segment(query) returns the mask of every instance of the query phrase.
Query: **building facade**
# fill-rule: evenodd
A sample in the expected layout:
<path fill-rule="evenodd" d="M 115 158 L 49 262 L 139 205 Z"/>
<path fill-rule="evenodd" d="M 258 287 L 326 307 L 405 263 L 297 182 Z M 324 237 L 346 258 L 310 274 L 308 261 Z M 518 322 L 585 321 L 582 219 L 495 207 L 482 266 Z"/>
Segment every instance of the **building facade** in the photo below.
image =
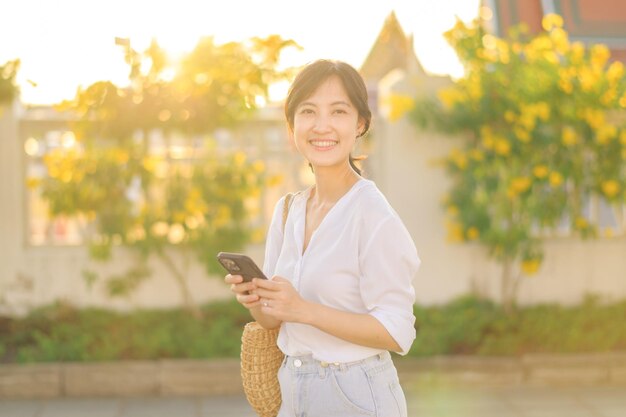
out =
<path fill-rule="evenodd" d="M 499 300 L 501 267 L 490 260 L 483 248 L 475 244 L 452 244 L 447 241 L 444 215 L 440 202 L 449 185 L 443 170 L 434 166 L 432 162 L 448 154 L 454 141 L 441 134 L 418 129 L 405 118 L 391 123 L 386 114 L 386 98 L 393 94 L 416 96 L 433 93 L 452 82 L 449 78 L 430 74 L 423 69 L 413 51 L 411 36 L 406 36 L 393 13 L 387 20 L 361 71 L 369 87 L 374 115 L 372 129 L 359 150 L 369 155 L 364 164 L 365 175 L 374 180 L 400 215 L 414 239 L 423 263 L 415 283 L 417 302 L 423 304 L 443 303 L 463 294 L 472 293 Z M 131 255 L 118 250 L 114 261 L 101 266 L 90 260 L 86 248 L 66 236 L 72 230 L 58 225 L 37 225 L 38 208 L 26 185 L 27 178 L 38 170 L 27 150 L 28 139 L 58 141 L 67 129 L 68 120 L 49 109 L 25 109 L 15 104 L 2 113 L 0 125 L 0 314 L 23 314 L 34 307 L 61 300 L 80 306 L 99 306 L 123 310 L 139 307 L 168 307 L 180 305 L 181 301 L 175 282 L 156 260 L 150 260 L 155 275 L 128 298 L 109 298 L 103 287 L 87 285 L 80 271 L 88 267 L 106 274 L 123 270 Z M 622 235 L 587 241 L 565 236 L 545 241 L 546 254 L 544 264 L 537 275 L 521 283 L 518 300 L 523 304 L 554 302 L 565 304 L 579 303 L 587 294 L 600 295 L 604 300 L 626 298 L 626 236 Z M 280 105 L 261 110 L 254 119 L 233 130 L 215 132 L 220 146 L 245 151 L 249 156 L 263 159 L 270 172 L 283 174 L 285 181 L 281 186 L 266 191 L 263 197 L 263 218 L 267 221 L 276 200 L 286 192 L 302 188 L 311 183 L 312 177 L 304 162 L 288 142 L 286 129 Z M 231 296 L 220 277 L 207 277 L 200 265 L 190 265 L 187 277 L 191 291 L 199 302 Z M 245 249 L 259 264 L 263 259 L 263 246 L 258 244 Z M 504 7 L 523 3 L 501 0 L 496 13 L 505 16 Z"/>

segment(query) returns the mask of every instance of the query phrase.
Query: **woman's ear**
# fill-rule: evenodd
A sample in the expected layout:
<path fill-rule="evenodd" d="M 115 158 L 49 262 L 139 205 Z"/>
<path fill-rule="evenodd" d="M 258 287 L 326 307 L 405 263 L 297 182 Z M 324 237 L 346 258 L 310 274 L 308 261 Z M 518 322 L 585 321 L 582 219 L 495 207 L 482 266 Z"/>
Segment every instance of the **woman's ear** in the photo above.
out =
<path fill-rule="evenodd" d="M 365 122 L 360 116 L 357 125 L 357 138 L 361 137 L 364 133 Z"/>

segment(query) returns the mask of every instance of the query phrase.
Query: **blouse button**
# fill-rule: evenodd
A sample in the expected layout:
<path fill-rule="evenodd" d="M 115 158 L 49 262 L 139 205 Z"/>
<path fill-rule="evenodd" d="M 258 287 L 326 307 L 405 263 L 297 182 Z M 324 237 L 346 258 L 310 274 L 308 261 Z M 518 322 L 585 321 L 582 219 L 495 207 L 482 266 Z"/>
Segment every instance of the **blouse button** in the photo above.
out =
<path fill-rule="evenodd" d="M 294 359 L 294 366 L 299 368 L 300 367 L 302 366 L 302 361 L 300 359 L 296 359 L 295 361 Z"/>

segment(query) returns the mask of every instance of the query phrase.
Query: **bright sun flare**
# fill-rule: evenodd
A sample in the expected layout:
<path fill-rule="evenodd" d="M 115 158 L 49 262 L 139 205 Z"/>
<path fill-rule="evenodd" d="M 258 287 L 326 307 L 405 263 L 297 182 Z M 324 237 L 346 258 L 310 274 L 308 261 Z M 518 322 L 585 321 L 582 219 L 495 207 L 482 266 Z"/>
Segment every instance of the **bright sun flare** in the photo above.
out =
<path fill-rule="evenodd" d="M 339 2 L 335 0 L 321 0 L 314 3 L 283 0 L 269 0 L 262 2 L 239 0 L 220 2 L 193 0 L 161 1 L 133 0 L 113 0 L 106 2 L 19 0 L 5 5 L 7 18 L 0 27 L 0 38 L 13 41 L 0 43 L 0 65 L 8 60 L 18 58 L 22 61 L 19 78 L 23 101 L 27 103 L 53 103 L 73 97 L 79 85 L 85 87 L 98 80 L 110 80 L 121 85 L 127 82 L 128 69 L 123 60 L 123 49 L 115 44 L 114 37 L 129 38 L 134 48 L 141 51 L 147 47 L 153 37 L 175 59 L 193 48 L 201 36 L 214 36 L 217 42 L 240 41 L 256 36 L 275 34 L 295 40 L 303 47 L 303 51 L 289 51 L 283 55 L 283 66 L 300 65 L 317 58 L 341 59 L 357 67 L 363 63 L 387 16 L 394 10 L 406 33 L 414 35 L 415 50 L 424 67 L 434 73 L 460 75 L 461 69 L 454 53 L 440 35 L 454 24 L 455 15 L 467 22 L 477 16 L 480 0 L 448 0 L 440 2 L 409 0 L 375 1 L 363 6 L 356 2 Z M 280 99 L 284 94 L 284 85 L 272 88 L 273 98 Z"/>

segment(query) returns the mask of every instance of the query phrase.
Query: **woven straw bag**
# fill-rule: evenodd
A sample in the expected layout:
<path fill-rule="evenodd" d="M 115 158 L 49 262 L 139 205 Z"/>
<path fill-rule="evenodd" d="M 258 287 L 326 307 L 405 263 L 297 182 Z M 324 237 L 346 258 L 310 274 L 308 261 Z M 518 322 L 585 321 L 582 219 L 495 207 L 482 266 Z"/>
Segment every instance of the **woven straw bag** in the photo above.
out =
<path fill-rule="evenodd" d="M 278 370 L 285 356 L 276 345 L 279 329 L 268 330 L 264 328 L 257 322 L 246 323 L 242 336 L 241 355 L 241 375 L 245 394 L 249 403 L 260 417 L 276 417 L 282 401 L 278 379 Z M 290 205 L 294 195 L 290 192 L 285 198 L 283 209 L 283 231 Z"/>

